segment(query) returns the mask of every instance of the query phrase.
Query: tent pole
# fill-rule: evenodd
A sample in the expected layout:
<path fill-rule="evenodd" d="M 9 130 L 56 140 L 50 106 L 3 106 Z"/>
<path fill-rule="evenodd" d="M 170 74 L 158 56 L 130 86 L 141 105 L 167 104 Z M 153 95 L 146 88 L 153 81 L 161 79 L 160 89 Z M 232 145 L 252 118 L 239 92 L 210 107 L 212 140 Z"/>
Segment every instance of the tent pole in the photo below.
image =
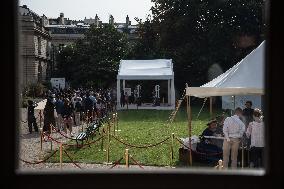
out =
<path fill-rule="evenodd" d="M 192 147 L 191 142 L 191 111 L 190 100 L 190 96 L 187 96 L 187 112 L 188 120 L 189 136 L 189 165 L 192 166 L 192 156 L 191 151 Z"/>
<path fill-rule="evenodd" d="M 210 114 L 211 120 L 213 117 L 212 104 L 212 97 L 210 97 Z"/>
<path fill-rule="evenodd" d="M 125 95 L 125 80 L 123 80 L 123 92 Z"/>
<path fill-rule="evenodd" d="M 236 109 L 235 98 L 235 94 L 233 97 L 234 107 L 234 111 Z"/>

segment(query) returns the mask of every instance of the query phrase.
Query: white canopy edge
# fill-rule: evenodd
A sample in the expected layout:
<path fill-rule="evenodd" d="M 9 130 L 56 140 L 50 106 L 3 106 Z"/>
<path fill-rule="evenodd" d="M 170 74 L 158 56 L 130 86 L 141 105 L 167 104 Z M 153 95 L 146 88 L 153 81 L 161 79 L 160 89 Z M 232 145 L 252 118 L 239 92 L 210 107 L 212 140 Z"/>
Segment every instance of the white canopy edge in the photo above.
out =
<path fill-rule="evenodd" d="M 189 96 L 193 96 L 201 98 L 209 97 L 213 96 L 217 96 L 242 95 L 264 95 L 264 89 L 256 88 L 225 88 L 207 87 L 187 87 L 186 90 L 186 95 Z"/>
<path fill-rule="evenodd" d="M 134 76 L 126 75 L 117 75 L 117 79 L 124 80 L 165 80 L 174 79 L 174 75 L 168 75 L 170 76 L 165 75 L 161 76 L 157 76 L 149 75 L 139 76 L 135 75 L 137 76 L 132 75 Z"/>

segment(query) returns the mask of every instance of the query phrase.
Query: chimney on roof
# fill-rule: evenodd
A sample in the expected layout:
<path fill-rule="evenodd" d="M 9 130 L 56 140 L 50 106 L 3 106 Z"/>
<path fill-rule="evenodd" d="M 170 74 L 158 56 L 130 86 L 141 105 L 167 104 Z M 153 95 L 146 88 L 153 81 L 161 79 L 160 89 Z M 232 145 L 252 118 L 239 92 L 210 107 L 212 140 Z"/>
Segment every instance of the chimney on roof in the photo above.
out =
<path fill-rule="evenodd" d="M 65 24 L 64 21 L 64 13 L 60 13 L 59 21 L 59 25 L 64 25 Z"/>
<path fill-rule="evenodd" d="M 114 25 L 114 18 L 111 14 L 109 18 L 109 23 L 110 25 Z"/>
<path fill-rule="evenodd" d="M 96 13 L 95 20 L 95 26 L 98 27 L 99 25 L 99 19 Z"/>
<path fill-rule="evenodd" d="M 129 18 L 127 14 L 126 21 L 126 26 L 130 25 L 129 22 Z"/>

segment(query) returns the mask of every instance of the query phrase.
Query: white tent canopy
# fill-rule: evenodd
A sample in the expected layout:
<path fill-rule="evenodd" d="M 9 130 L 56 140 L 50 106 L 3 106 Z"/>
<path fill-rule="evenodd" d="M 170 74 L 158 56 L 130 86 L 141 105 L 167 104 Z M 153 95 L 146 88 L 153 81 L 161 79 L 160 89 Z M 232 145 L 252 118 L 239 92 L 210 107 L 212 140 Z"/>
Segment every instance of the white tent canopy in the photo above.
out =
<path fill-rule="evenodd" d="M 224 73 L 219 76 L 211 81 L 205 84 L 200 87 L 186 87 L 186 94 L 190 96 L 203 97 L 217 96 L 236 95 L 264 95 L 264 60 L 265 40 L 261 44 L 242 60 Z"/>
<path fill-rule="evenodd" d="M 155 60 L 121 60 L 117 77 L 117 79 L 132 80 L 162 80 L 173 79 L 174 77 L 173 67 L 172 60 L 170 59 L 157 59 Z"/>
<path fill-rule="evenodd" d="M 122 79 L 123 88 L 123 92 L 125 88 L 125 81 L 128 80 L 167 80 L 168 82 L 168 97 L 169 101 L 168 104 L 174 107 L 175 105 L 175 99 L 174 76 L 172 59 L 156 59 L 152 60 L 121 60 L 120 62 L 119 69 L 117 77 L 117 104 L 119 107 L 120 101 L 120 88 L 121 90 L 120 83 Z"/>

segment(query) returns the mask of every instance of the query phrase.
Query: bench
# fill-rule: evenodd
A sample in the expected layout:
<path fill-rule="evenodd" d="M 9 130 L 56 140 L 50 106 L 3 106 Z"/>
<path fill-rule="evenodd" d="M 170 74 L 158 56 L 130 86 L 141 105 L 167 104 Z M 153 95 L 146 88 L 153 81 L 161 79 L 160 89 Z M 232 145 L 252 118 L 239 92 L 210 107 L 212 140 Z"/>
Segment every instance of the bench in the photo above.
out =
<path fill-rule="evenodd" d="M 89 126 L 86 128 L 86 132 L 87 138 L 92 137 L 92 140 L 93 138 L 95 135 L 95 134 L 99 129 L 100 125 L 95 122 L 93 123 Z"/>
<path fill-rule="evenodd" d="M 98 130 L 99 132 L 99 128 L 107 121 L 107 117 L 106 116 L 104 117 L 99 119 L 90 124 L 86 129 L 86 131 L 84 132 L 79 133 L 75 138 L 77 146 L 78 149 L 79 145 L 79 141 L 81 141 L 81 145 L 83 145 L 84 140 L 88 140 L 91 136 L 93 140 L 93 138 L 95 135 Z"/>
<path fill-rule="evenodd" d="M 88 140 L 91 136 L 93 140 L 93 138 L 95 135 L 95 134 L 99 129 L 99 124 L 98 124 L 95 122 L 94 122 L 87 127 L 85 132 L 82 132 L 78 134 L 75 138 L 77 146 L 78 148 L 79 146 L 79 141 L 81 141 L 81 145 L 83 145 L 84 140 Z"/>
<path fill-rule="evenodd" d="M 81 145 L 83 145 L 83 141 L 86 140 L 87 140 L 87 134 L 84 132 L 82 132 L 78 134 L 75 138 L 77 146 L 78 149 L 79 143 L 78 145 L 78 141 L 81 141 Z"/>

